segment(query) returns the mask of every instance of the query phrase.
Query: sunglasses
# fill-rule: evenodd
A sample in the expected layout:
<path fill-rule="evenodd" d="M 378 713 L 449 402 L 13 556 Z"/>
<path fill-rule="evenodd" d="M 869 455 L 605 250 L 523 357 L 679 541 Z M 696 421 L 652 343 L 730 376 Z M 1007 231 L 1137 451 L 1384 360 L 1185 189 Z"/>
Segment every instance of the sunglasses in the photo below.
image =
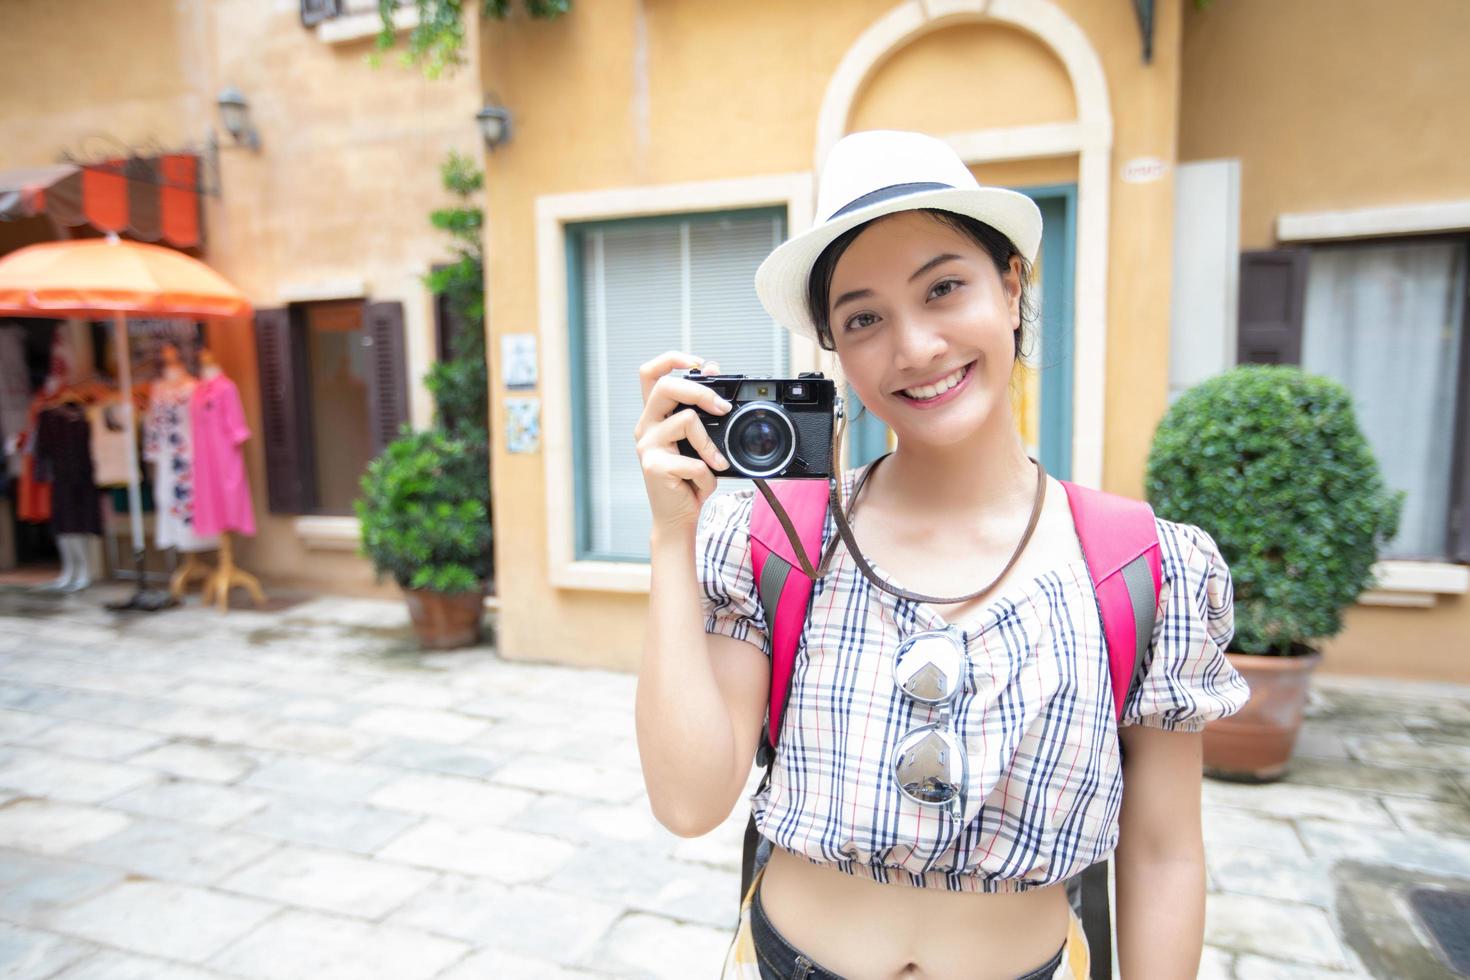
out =
<path fill-rule="evenodd" d="M 968 762 L 954 726 L 952 709 L 965 685 L 969 662 L 962 639 L 953 627 L 940 630 L 925 630 L 903 640 L 894 658 L 894 682 L 905 695 L 925 705 L 942 709 L 938 721 L 909 730 L 899 741 L 893 755 L 892 768 L 897 785 L 905 797 L 923 806 L 946 807 L 957 821 L 962 816 L 964 789 L 968 780 Z"/>

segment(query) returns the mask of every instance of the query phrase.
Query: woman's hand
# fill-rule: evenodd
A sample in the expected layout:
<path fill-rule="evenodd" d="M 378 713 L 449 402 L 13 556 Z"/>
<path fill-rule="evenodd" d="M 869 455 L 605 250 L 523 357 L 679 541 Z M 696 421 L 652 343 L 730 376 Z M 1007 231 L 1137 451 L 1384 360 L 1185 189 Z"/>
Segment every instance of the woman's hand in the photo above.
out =
<path fill-rule="evenodd" d="M 708 387 L 668 374 L 678 368 L 700 368 L 706 373 L 716 373 L 717 365 L 683 352 L 671 351 L 642 365 L 639 371 L 645 408 L 633 431 L 653 518 L 654 532 L 693 529 L 703 504 L 716 488 L 715 469 L 725 470 L 729 465 L 706 433 L 695 410 L 686 406 L 699 406 L 709 413 L 722 414 L 729 412 L 732 406 Z M 684 438 L 700 453 L 700 458 L 682 456 L 676 443 Z"/>

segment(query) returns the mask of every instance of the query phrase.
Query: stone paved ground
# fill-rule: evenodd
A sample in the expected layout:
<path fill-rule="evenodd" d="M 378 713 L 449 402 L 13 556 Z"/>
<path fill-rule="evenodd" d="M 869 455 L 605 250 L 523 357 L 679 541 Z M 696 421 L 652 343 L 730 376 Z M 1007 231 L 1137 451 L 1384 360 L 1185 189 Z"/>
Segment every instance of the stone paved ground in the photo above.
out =
<path fill-rule="evenodd" d="M 743 815 L 703 840 L 678 840 L 653 823 L 642 790 L 632 726 L 633 677 L 499 661 L 490 648 L 427 656 L 412 650 L 399 603 L 320 598 L 281 612 L 179 610 L 121 618 L 103 610 L 100 596 L 49 598 L 14 590 L 0 593 L 0 976 L 76 980 L 203 980 L 207 978 L 437 978 L 714 977 L 730 933 Z M 1204 978 L 1451 977 L 1406 918 L 1402 896 L 1412 884 L 1470 885 L 1470 689 L 1321 680 L 1291 779 L 1271 786 L 1205 784 L 1210 891 Z"/>

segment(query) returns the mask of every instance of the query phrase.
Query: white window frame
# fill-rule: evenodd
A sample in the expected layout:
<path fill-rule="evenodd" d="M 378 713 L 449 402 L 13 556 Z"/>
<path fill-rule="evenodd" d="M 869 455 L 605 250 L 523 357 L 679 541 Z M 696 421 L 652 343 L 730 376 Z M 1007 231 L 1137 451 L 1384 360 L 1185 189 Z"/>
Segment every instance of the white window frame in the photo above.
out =
<path fill-rule="evenodd" d="M 553 587 L 611 592 L 648 593 L 651 575 L 649 563 L 577 560 L 575 556 L 575 471 L 572 453 L 571 361 L 569 343 L 566 225 L 588 221 L 774 206 L 786 207 L 788 237 L 809 228 L 813 219 L 813 174 L 804 172 L 722 180 L 689 182 L 539 196 L 536 200 L 536 233 L 539 342 L 544 373 L 542 423 L 547 509 L 548 576 Z M 833 371 L 829 356 L 813 342 L 793 335 L 790 339 L 790 371 L 817 370 Z M 627 452 L 634 453 L 632 432 L 626 434 Z"/>

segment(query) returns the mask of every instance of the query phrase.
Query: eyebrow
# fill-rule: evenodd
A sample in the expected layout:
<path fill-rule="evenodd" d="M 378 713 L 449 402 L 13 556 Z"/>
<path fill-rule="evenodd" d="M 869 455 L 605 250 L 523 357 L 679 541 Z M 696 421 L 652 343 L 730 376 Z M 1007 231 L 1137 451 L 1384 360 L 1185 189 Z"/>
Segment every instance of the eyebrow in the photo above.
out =
<path fill-rule="evenodd" d="M 960 260 L 961 256 L 951 253 L 946 253 L 934 257 L 927 261 L 909 277 L 908 282 L 912 282 L 939 265 L 952 260 Z M 864 288 L 847 292 L 841 295 L 832 305 L 831 309 L 834 311 L 845 303 L 854 300 L 868 297 L 872 295 L 872 290 Z"/>

